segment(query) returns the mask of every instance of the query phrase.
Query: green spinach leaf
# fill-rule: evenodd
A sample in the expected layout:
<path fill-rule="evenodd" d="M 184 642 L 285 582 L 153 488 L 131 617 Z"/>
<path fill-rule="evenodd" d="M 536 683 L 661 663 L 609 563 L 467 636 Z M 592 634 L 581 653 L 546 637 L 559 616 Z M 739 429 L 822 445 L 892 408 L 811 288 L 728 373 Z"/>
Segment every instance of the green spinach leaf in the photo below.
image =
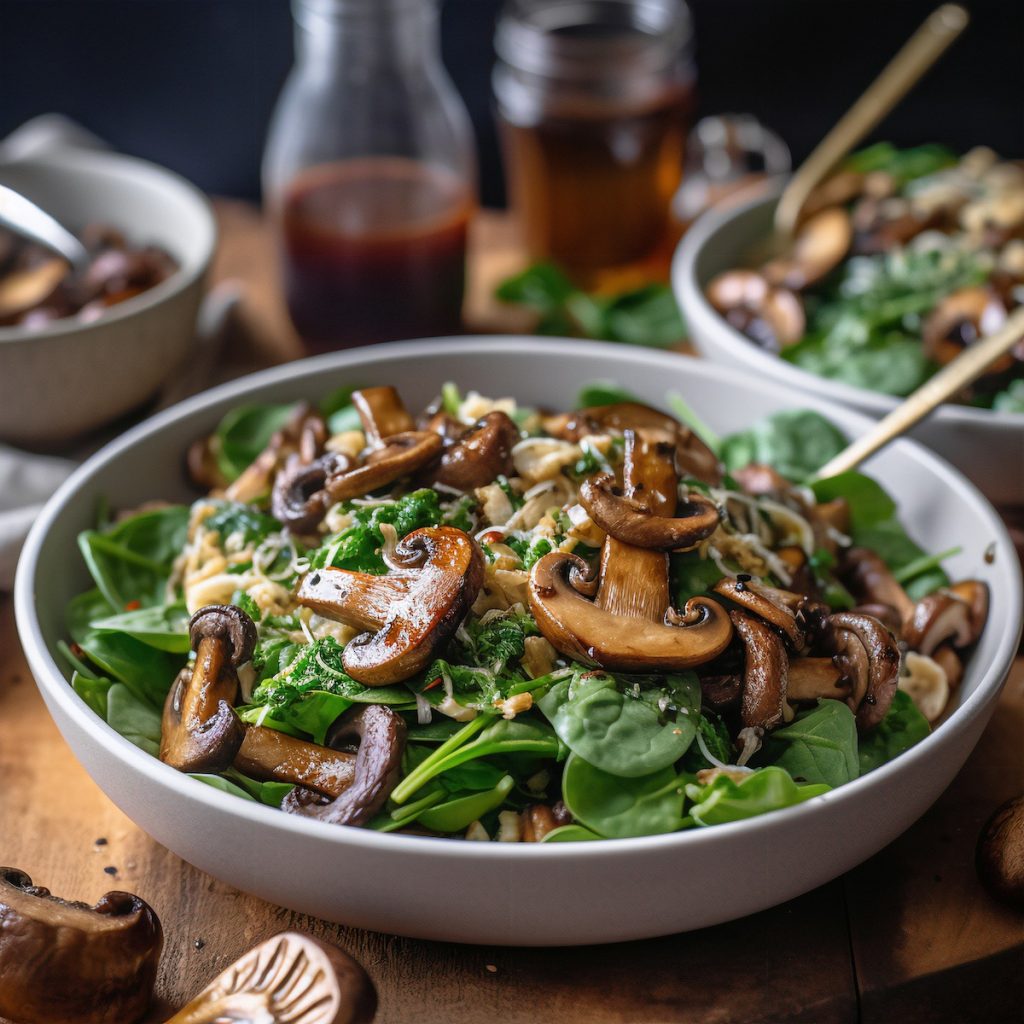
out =
<path fill-rule="evenodd" d="M 898 689 L 886 716 L 876 728 L 859 739 L 859 758 L 860 774 L 866 774 L 891 760 L 925 738 L 931 731 L 927 720 L 918 709 L 909 695 Z"/>
<path fill-rule="evenodd" d="M 797 785 L 781 767 L 765 767 L 748 774 L 743 780 L 738 782 L 726 775 L 718 775 L 708 784 L 686 784 L 686 796 L 692 803 L 688 815 L 698 826 L 709 826 L 747 819 L 772 811 L 796 805 L 830 790 L 827 784 Z"/>
<path fill-rule="evenodd" d="M 792 723 L 776 730 L 769 735 L 761 757 L 762 762 L 784 769 L 797 783 L 823 783 L 833 788 L 844 784 L 858 777 L 859 769 L 856 725 L 853 713 L 844 702 L 836 700 L 821 700 L 815 708 L 799 713 Z"/>

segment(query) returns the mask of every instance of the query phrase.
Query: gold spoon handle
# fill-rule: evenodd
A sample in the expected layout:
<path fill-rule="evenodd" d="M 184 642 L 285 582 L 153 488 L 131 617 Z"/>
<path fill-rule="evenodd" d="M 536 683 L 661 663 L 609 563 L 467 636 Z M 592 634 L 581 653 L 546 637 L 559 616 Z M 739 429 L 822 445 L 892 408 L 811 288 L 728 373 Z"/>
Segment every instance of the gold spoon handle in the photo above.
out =
<path fill-rule="evenodd" d="M 856 102 L 825 136 L 791 179 L 782 195 L 775 212 L 775 233 L 786 239 L 793 235 L 800 212 L 811 192 L 849 151 L 883 119 L 963 31 L 969 20 L 968 12 L 957 4 L 944 4 L 933 12 Z"/>
<path fill-rule="evenodd" d="M 821 479 L 851 470 L 891 441 L 902 434 L 959 391 L 974 381 L 1024 337 L 1024 305 L 1014 311 L 999 330 L 967 347 L 962 353 L 915 391 L 872 429 L 856 440 L 818 471 L 816 478 Z"/>

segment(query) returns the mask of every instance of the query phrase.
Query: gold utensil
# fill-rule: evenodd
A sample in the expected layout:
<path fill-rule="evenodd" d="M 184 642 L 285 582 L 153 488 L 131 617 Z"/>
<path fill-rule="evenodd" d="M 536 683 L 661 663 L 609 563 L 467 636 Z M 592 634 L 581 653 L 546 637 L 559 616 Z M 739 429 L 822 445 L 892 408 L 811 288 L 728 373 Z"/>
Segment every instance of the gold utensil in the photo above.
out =
<path fill-rule="evenodd" d="M 852 470 L 873 454 L 916 424 L 941 404 L 982 375 L 986 370 L 1024 338 L 1024 306 L 1013 312 L 998 331 L 970 345 L 958 356 L 914 392 L 873 428 L 853 442 L 818 471 L 816 478 L 821 479 Z"/>
<path fill-rule="evenodd" d="M 856 102 L 826 135 L 793 176 L 782 194 L 774 215 L 775 232 L 780 243 L 792 238 L 801 211 L 811 192 L 848 153 L 860 141 L 887 115 L 964 30 L 969 22 L 968 11 L 956 4 L 943 4 L 932 13 Z"/>

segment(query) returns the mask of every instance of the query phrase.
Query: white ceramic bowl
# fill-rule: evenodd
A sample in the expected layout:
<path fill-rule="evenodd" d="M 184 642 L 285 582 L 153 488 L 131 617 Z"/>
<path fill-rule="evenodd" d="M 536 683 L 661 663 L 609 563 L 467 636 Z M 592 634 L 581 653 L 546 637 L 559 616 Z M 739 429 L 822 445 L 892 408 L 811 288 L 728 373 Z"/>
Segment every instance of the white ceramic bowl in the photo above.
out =
<path fill-rule="evenodd" d="M 745 253 L 770 233 L 776 197 L 772 196 L 703 215 L 687 233 L 676 252 L 672 269 L 673 290 L 681 307 L 693 341 L 702 355 L 715 363 L 744 368 L 769 381 L 781 383 L 879 419 L 896 407 L 900 399 L 817 376 L 758 348 L 717 313 L 703 295 L 706 283 L 720 271 L 743 265 Z M 1024 506 L 1024 413 L 1004 413 L 951 404 L 942 407 L 915 428 L 911 435 L 955 465 L 997 505 Z"/>
<path fill-rule="evenodd" d="M 32 331 L 18 326 L 0 327 L 0 439 L 20 443 L 44 444 L 73 438 L 141 405 L 169 380 L 193 347 L 197 312 L 203 281 L 215 248 L 216 230 L 210 206 L 202 194 L 178 175 L 152 164 L 118 154 L 65 148 L 47 151 L 44 155 L 0 164 L 0 181 L 34 200 L 74 232 L 91 223 L 109 224 L 121 230 L 132 244 L 154 244 L 167 250 L 179 263 L 179 270 L 154 288 L 112 307 L 90 324 L 68 317 Z"/>
<path fill-rule="evenodd" d="M 609 378 L 651 401 L 660 402 L 668 388 L 678 389 L 715 430 L 732 431 L 773 410 L 804 404 L 826 413 L 852 434 L 865 428 L 864 418 L 727 369 L 672 355 L 605 344 L 517 337 L 421 341 L 358 349 L 284 366 L 215 389 L 156 416 L 106 447 L 75 473 L 46 506 L 26 543 L 15 586 L 19 633 L 44 700 L 75 754 L 107 795 L 145 831 L 193 864 L 233 885 L 290 908 L 351 925 L 436 940 L 525 945 L 583 944 L 642 938 L 710 925 L 780 903 L 837 876 L 883 847 L 921 815 L 953 778 L 982 732 L 1010 666 L 1021 627 L 1021 576 L 1012 544 L 989 504 L 959 474 L 915 444 L 901 441 L 873 460 L 869 468 L 891 489 L 914 533 L 931 551 L 964 545 L 950 564 L 955 575 L 979 575 L 992 587 L 992 615 L 957 695 L 961 705 L 935 733 L 902 757 L 864 778 L 792 809 L 743 822 L 665 836 L 559 845 L 481 843 L 389 835 L 302 819 L 221 793 L 176 772 L 117 735 L 69 687 L 55 653 L 67 600 L 90 584 L 74 540 L 90 524 L 101 495 L 126 508 L 152 497 L 188 500 L 179 467 L 187 443 L 211 430 L 224 412 L 241 402 L 317 398 L 343 385 L 394 384 L 414 409 L 433 397 L 446 379 L 491 395 L 513 395 L 524 402 L 569 408 L 581 383 Z M 995 560 L 988 565 L 982 554 L 994 544 Z"/>

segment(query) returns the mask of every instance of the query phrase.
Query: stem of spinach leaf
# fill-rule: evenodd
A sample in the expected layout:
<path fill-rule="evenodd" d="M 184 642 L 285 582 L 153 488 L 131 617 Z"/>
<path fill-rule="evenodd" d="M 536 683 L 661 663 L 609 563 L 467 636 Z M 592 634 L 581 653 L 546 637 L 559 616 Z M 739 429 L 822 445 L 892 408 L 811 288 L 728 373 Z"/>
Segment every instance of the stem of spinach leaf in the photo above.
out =
<path fill-rule="evenodd" d="M 391 795 L 392 802 L 402 804 L 426 782 L 434 773 L 433 768 L 451 753 L 460 747 L 493 720 L 493 715 L 480 714 L 442 744 L 401 781 Z"/>
<path fill-rule="evenodd" d="M 941 567 L 941 562 L 960 553 L 962 549 L 959 545 L 934 555 L 926 554 L 906 564 L 892 573 L 894 579 L 901 584 L 910 580 L 931 569 Z"/>

